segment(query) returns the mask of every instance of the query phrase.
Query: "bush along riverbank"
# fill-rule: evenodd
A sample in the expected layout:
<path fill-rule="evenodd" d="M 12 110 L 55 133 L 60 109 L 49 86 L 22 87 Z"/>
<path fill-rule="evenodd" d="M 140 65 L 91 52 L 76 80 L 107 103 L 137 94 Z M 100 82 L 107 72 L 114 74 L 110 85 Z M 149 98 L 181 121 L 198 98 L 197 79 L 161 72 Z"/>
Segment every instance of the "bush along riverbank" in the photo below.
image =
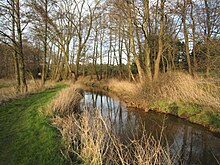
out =
<path fill-rule="evenodd" d="M 145 84 L 136 83 L 132 83 L 127 81 L 121 81 L 113 79 L 106 81 L 107 80 L 100 81 L 92 80 L 88 78 L 81 79 L 78 83 L 83 84 L 88 87 L 106 91 L 113 94 L 117 96 L 129 106 L 131 107 L 140 108 L 146 111 L 152 110 L 153 111 L 174 115 L 187 120 L 194 123 L 202 125 L 207 128 L 211 131 L 220 134 L 220 83 L 216 81 L 209 80 L 197 77 L 193 78 L 191 76 L 184 73 L 180 73 L 170 74 L 168 73 L 162 76 L 161 76 L 159 80 L 155 82 L 148 82 L 147 80 Z"/>
<path fill-rule="evenodd" d="M 0 107 L 0 164 L 15 165 L 34 165 L 39 164 L 44 165 L 65 164 L 65 160 L 60 152 L 61 142 L 60 144 L 60 139 L 57 135 L 57 132 L 55 128 L 51 127 L 50 122 L 43 112 L 44 108 L 51 100 L 57 93 L 60 90 L 66 86 L 64 85 L 57 85 L 57 86 L 40 92 L 25 96 L 22 98 L 11 101 L 6 103 Z"/>

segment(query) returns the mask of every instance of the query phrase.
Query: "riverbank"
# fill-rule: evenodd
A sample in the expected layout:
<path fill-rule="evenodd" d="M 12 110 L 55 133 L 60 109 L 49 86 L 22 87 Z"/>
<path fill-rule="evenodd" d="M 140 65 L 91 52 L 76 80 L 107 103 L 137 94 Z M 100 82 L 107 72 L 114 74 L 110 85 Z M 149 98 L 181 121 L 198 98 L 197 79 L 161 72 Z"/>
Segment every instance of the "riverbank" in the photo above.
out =
<path fill-rule="evenodd" d="M 0 107 L 0 147 L 0 164 L 8 164 L 6 165 L 15 164 L 20 164 L 24 165 L 39 164 L 51 165 L 56 164 L 65 164 L 65 161 L 63 157 L 60 152 L 61 143 L 57 133 L 57 130 L 50 125 L 50 121 L 48 119 L 41 111 L 42 108 L 48 104 L 57 93 L 60 90 L 66 86 L 64 85 L 56 85 L 56 86 L 37 93 L 27 95 L 22 98 L 14 100 L 7 102 Z"/>
<path fill-rule="evenodd" d="M 163 134 L 164 126 L 163 124 L 160 129 L 159 139 L 155 140 L 155 138 L 139 127 L 141 132 L 139 138 L 133 131 L 133 138 L 128 140 L 126 144 L 124 143 L 123 139 L 128 138 L 125 132 L 122 140 L 112 129 L 112 124 L 110 118 L 106 118 L 100 113 L 103 111 L 95 107 L 91 110 L 86 106 L 80 106 L 84 94 L 85 86 L 76 83 L 71 85 L 67 88 L 62 90 L 55 98 L 47 108 L 48 116 L 52 119 L 52 123 L 59 131 L 62 138 L 62 142 L 63 146 L 62 151 L 63 154 L 70 164 L 89 164 L 93 165 L 106 164 L 169 164 L 167 165 L 175 164 L 178 160 L 181 161 L 178 157 L 172 157 L 167 141 L 164 139 Z"/>
<path fill-rule="evenodd" d="M 123 101 L 130 107 L 139 108 L 145 110 L 146 112 L 150 110 L 162 113 L 174 115 L 187 120 L 193 123 L 202 125 L 207 128 L 211 131 L 215 133 L 220 133 L 220 98 L 219 93 L 220 88 L 218 83 L 200 78 L 193 78 L 190 76 L 183 73 L 177 73 L 172 76 L 168 74 L 163 76 L 156 82 L 154 84 L 147 82 L 145 84 L 133 83 L 127 82 L 129 81 L 109 80 L 98 81 L 88 78 L 89 77 L 79 80 L 78 84 L 83 84 L 89 88 L 95 88 L 115 95 Z"/>

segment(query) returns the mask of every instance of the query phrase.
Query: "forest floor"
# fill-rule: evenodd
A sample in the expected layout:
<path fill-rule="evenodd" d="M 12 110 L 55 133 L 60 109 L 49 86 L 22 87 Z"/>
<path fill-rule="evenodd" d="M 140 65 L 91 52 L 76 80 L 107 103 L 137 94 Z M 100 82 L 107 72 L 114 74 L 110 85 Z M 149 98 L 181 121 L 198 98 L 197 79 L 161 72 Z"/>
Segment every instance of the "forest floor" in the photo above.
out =
<path fill-rule="evenodd" d="M 24 165 L 39 164 L 44 165 L 64 164 L 65 162 L 60 152 L 60 148 L 61 142 L 58 136 L 57 130 L 51 126 L 48 117 L 47 119 L 40 110 L 42 108 L 51 101 L 51 99 L 66 85 L 57 85 L 53 88 L 50 88 L 40 92 L 28 95 L 22 98 L 10 101 L 5 103 L 0 106 L 0 164 L 15 165 Z"/>

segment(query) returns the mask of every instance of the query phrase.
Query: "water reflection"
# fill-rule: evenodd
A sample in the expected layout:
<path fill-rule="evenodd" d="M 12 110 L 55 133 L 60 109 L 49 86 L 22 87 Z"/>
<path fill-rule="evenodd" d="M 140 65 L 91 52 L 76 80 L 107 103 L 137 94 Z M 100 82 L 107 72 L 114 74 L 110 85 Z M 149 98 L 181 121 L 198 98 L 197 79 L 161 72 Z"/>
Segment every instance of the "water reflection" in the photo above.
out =
<path fill-rule="evenodd" d="M 92 92 L 85 92 L 84 98 L 81 103 L 81 110 L 85 105 L 91 112 L 94 108 L 98 108 L 103 116 L 111 121 L 113 127 L 112 128 L 123 141 L 125 142 L 129 139 L 140 136 L 144 128 L 147 133 L 152 135 L 156 138 L 158 138 L 161 131 L 161 128 L 165 120 L 165 129 L 163 133 L 166 138 L 168 143 L 170 146 L 171 153 L 175 156 L 178 155 L 180 162 L 176 163 L 187 164 L 218 164 L 216 160 L 220 161 L 220 139 L 202 127 L 199 126 L 180 119 L 173 116 L 168 116 L 151 112 L 147 113 L 140 110 L 130 108 L 126 108 L 125 104 L 117 99 L 112 98 L 102 94 L 102 93 L 97 94 Z"/>

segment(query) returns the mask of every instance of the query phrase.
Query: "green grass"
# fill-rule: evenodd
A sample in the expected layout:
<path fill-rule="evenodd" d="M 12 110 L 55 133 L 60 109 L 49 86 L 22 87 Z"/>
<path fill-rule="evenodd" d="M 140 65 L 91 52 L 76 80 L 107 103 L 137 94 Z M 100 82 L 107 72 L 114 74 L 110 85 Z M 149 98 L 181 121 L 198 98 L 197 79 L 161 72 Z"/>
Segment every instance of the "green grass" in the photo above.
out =
<path fill-rule="evenodd" d="M 34 165 L 38 164 L 43 165 L 52 165 L 65 164 L 65 161 L 60 152 L 61 142 L 58 136 L 56 129 L 52 127 L 49 123 L 49 121 L 43 114 L 39 112 L 39 109 L 46 105 L 56 94 L 65 85 L 58 85 L 52 89 L 48 89 L 42 92 L 30 95 L 26 97 L 19 100 L 16 100 L 5 105 L 1 105 L 0 110 L 0 165 Z"/>
<path fill-rule="evenodd" d="M 209 129 L 215 132 L 220 132 L 220 114 L 213 111 L 207 110 L 205 110 L 200 113 L 194 116 L 190 117 L 190 121 L 197 123 L 199 123 L 205 126 L 209 127 Z"/>
<path fill-rule="evenodd" d="M 206 127 L 210 130 L 214 132 L 220 132 L 220 114 L 218 111 L 214 111 L 211 107 L 198 105 L 199 104 L 188 103 L 178 102 L 174 102 L 166 100 L 159 100 L 161 101 L 156 101 L 150 104 L 151 109 L 152 109 L 159 112 L 171 114 L 188 120 L 194 123 L 196 123 L 202 125 Z"/>

